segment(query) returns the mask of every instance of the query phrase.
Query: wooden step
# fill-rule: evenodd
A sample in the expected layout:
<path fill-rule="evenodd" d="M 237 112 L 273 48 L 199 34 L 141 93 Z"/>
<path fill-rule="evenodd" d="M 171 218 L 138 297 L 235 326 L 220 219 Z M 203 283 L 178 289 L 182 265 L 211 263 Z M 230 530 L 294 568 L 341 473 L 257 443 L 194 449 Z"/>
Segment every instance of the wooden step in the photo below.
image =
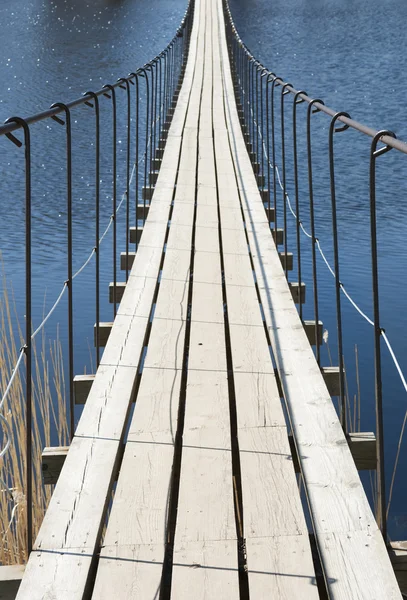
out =
<path fill-rule="evenodd" d="M 149 176 L 149 180 L 151 184 L 155 184 L 158 178 L 159 172 L 160 171 L 150 171 Z"/>
<path fill-rule="evenodd" d="M 95 374 L 83 374 L 81 375 L 76 375 L 73 380 L 74 386 L 74 399 L 76 405 L 81 405 L 85 404 L 93 383 L 95 379 Z"/>
<path fill-rule="evenodd" d="M 328 367 L 322 367 L 321 371 L 325 381 L 325 383 L 331 396 L 334 397 L 339 396 L 340 392 L 340 370 L 338 366 L 330 366 Z"/>
<path fill-rule="evenodd" d="M 129 252 L 128 255 L 125 251 L 120 254 L 120 266 L 121 270 L 131 270 L 131 269 L 133 265 L 136 254 L 136 252 Z"/>
<path fill-rule="evenodd" d="M 264 206 L 267 217 L 269 222 L 274 222 L 275 220 L 275 211 L 273 206 L 268 207 L 268 202 L 263 204 L 265 205 Z"/>
<path fill-rule="evenodd" d="M 389 549 L 389 555 L 399 586 L 402 593 L 407 596 L 407 541 L 394 541 L 389 544 L 388 551 Z"/>
<path fill-rule="evenodd" d="M 142 199 L 150 201 L 152 199 L 154 192 L 155 187 L 152 185 L 150 186 L 143 186 L 142 189 Z"/>
<path fill-rule="evenodd" d="M 25 565 L 4 565 L 0 567 L 0 600 L 15 600 L 25 569 Z"/>
<path fill-rule="evenodd" d="M 42 471 L 43 483 L 46 485 L 56 484 L 68 453 L 69 447 L 67 446 L 62 446 L 58 447 L 45 447 L 42 453 Z"/>
<path fill-rule="evenodd" d="M 300 287 L 298 282 L 290 282 L 288 283 L 293 299 L 294 303 L 298 304 L 301 300 L 301 304 L 305 304 L 306 292 L 306 286 L 304 282 L 301 282 L 301 290 L 300 292 Z"/>
<path fill-rule="evenodd" d="M 113 326 L 113 322 L 99 322 L 99 347 L 105 347 Z M 94 326 L 94 346 L 97 347 L 97 340 L 96 338 L 97 332 L 96 323 Z"/>
<path fill-rule="evenodd" d="M 160 158 L 153 158 L 152 161 L 152 169 L 155 170 L 159 170 L 161 166 L 162 162 L 162 159 Z"/>
<path fill-rule="evenodd" d="M 376 469 L 376 458 L 377 454 L 376 449 L 376 438 L 373 432 L 356 432 L 347 434 L 347 441 L 355 463 L 356 467 L 359 471 L 366 470 L 372 470 Z M 293 436 L 290 433 L 289 438 L 290 448 L 292 456 L 294 469 L 296 473 L 300 473 L 300 468 Z"/>
<path fill-rule="evenodd" d="M 316 320 L 307 320 L 303 322 L 304 329 L 309 341 L 312 346 L 316 345 L 315 321 Z M 322 345 L 323 333 L 323 325 L 322 321 L 318 321 L 318 342 L 320 347 Z"/>
<path fill-rule="evenodd" d="M 143 226 L 141 225 L 140 227 L 140 224 L 137 228 L 133 226 L 129 228 L 129 239 L 130 243 L 139 245 L 143 231 Z"/>
<path fill-rule="evenodd" d="M 286 252 L 279 252 L 280 260 L 284 270 L 291 271 L 293 268 L 293 255 L 291 252 L 287 252 L 287 254 L 284 253 Z"/>
<path fill-rule="evenodd" d="M 123 296 L 126 286 L 126 282 L 116 282 L 116 303 L 120 302 Z M 110 304 L 115 302 L 114 295 L 114 284 L 112 281 L 109 285 L 109 300 Z"/>
<path fill-rule="evenodd" d="M 259 189 L 259 191 L 263 201 L 264 202 L 268 201 L 269 194 L 269 190 L 266 188 L 261 188 L 263 189 Z"/>
<path fill-rule="evenodd" d="M 150 204 L 146 202 L 145 204 L 140 202 L 137 206 L 137 219 L 145 221 L 147 218 L 149 212 L 150 206 Z"/>
<path fill-rule="evenodd" d="M 280 228 L 277 228 L 277 242 L 276 240 L 276 236 L 275 229 L 272 228 L 271 231 L 273 238 L 277 245 L 283 245 L 284 243 L 284 229 Z"/>
<path fill-rule="evenodd" d="M 266 183 L 266 179 L 265 175 L 261 174 L 257 174 L 256 176 L 257 184 L 259 187 L 264 187 Z"/>

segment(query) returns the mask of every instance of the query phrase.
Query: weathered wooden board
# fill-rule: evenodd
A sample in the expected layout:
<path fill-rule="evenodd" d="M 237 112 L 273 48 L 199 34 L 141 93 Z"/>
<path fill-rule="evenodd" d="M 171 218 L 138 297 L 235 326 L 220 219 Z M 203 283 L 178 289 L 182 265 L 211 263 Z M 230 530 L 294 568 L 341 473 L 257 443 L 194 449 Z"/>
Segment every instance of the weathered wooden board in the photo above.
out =
<path fill-rule="evenodd" d="M 195 226 L 202 232 L 207 227 L 211 231 L 209 252 L 205 243 L 205 233 L 202 234 L 202 245 L 195 249 L 193 272 L 193 285 L 187 381 L 180 481 L 174 549 L 174 561 L 172 583 L 172 597 L 181 599 L 196 596 L 203 599 L 219 598 L 239 598 L 237 545 L 233 496 L 232 458 L 231 451 L 228 382 L 223 311 L 221 266 L 219 248 L 217 204 L 206 204 L 207 199 L 216 200 L 216 179 L 212 135 L 212 33 L 213 17 L 211 0 L 206 0 L 207 24 L 205 31 L 205 56 L 204 85 L 202 90 L 199 125 L 199 144 L 197 210 Z M 195 566 L 192 572 L 183 565 Z M 205 203 L 201 207 L 200 198 L 205 198 Z"/>
<path fill-rule="evenodd" d="M 224 276 L 235 387 L 238 438 L 243 508 L 243 533 L 246 543 L 248 579 L 251 598 L 318 598 L 308 534 L 295 476 L 284 417 L 276 382 L 250 259 L 237 182 L 227 134 L 223 101 L 224 87 L 220 77 L 213 97 L 217 99 L 216 111 L 215 146 L 218 162 L 222 165 L 219 180 L 229 193 L 219 195 L 222 239 L 228 239 L 228 254 L 224 254 Z M 223 205 L 223 199 L 235 197 L 235 206 Z M 219 40 L 224 38 L 222 26 L 219 32 Z M 229 231 L 235 232 L 232 239 Z"/>
<path fill-rule="evenodd" d="M 189 101 L 185 106 L 186 113 L 175 197 L 168 238 L 157 297 L 153 313 L 153 319 L 133 416 L 130 426 L 114 499 L 98 570 L 93 598 L 129 597 L 138 589 L 143 597 L 153 597 L 159 592 L 167 539 L 168 509 L 172 480 L 175 441 L 183 361 L 192 240 L 191 233 L 181 237 L 176 233 L 179 227 L 192 232 L 194 204 L 178 204 L 178 181 L 183 191 L 188 187 L 190 194 L 195 194 L 195 165 L 197 158 L 197 117 L 190 109 L 196 86 L 201 85 L 203 68 L 199 57 L 202 47 L 200 20 L 196 18 L 197 28 L 197 49 L 194 59 L 194 73 Z M 153 213 L 151 208 L 147 222 L 152 222 Z M 138 560 L 125 560 L 130 556 L 137 555 Z M 197 10 L 203 12 L 203 4 L 197 4 Z M 119 561 L 113 561 L 112 556 L 120 557 Z M 173 241 L 182 240 L 182 245 Z"/>
<path fill-rule="evenodd" d="M 233 88 L 227 56 L 226 42 L 222 40 L 226 114 L 230 145 L 236 169 L 247 231 L 263 308 L 291 420 L 321 556 L 331 598 L 400 598 L 400 594 L 388 557 L 366 498 L 351 455 L 329 395 L 292 300 L 278 254 L 265 241 L 270 232 L 266 216 L 257 218 L 264 209 L 242 136 L 237 110 L 232 100 Z M 224 15 L 219 7 L 219 16 L 221 23 Z M 258 206 L 258 211 L 248 209 Z M 375 565 L 373 577 L 371 565 Z"/>
<path fill-rule="evenodd" d="M 157 281 L 176 175 L 172 162 L 177 162 L 181 149 L 181 135 L 186 113 L 184 100 L 190 96 L 195 65 L 198 23 L 195 23 L 191 41 L 191 62 L 187 67 L 179 105 L 175 111 L 179 118 L 174 118 L 167 141 L 167 148 L 155 189 L 154 198 L 123 299 L 127 312 L 115 321 L 102 360 L 103 364 L 98 371 L 39 534 L 18 594 L 19 599 L 39 600 L 48 597 L 59 599 L 80 600 L 88 592 L 92 579 L 94 566 L 113 483 L 119 463 L 121 443 L 125 433 L 126 421 L 135 390 L 136 377 L 144 339 L 143 330 L 147 326 L 155 285 L 145 285 L 147 277 Z M 138 287 L 139 295 L 131 301 L 129 297 Z M 142 288 L 137 285 L 131 289 L 136 279 Z M 123 355 L 119 347 L 125 348 Z"/>

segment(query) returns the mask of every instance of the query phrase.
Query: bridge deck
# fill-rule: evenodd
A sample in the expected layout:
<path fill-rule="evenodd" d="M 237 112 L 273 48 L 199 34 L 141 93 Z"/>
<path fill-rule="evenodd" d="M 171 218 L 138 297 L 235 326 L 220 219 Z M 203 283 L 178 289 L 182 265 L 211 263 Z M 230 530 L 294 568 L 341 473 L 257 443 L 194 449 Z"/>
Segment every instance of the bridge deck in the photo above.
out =
<path fill-rule="evenodd" d="M 226 46 L 221 0 L 197 0 L 187 67 L 149 214 L 122 302 L 82 416 L 23 579 L 17 599 L 78 599 L 233 598 L 319 599 L 307 527 L 296 480 L 270 346 L 279 371 L 301 467 L 317 544 L 330 596 L 339 599 L 401 599 L 386 550 L 374 520 L 329 395 L 300 322 L 274 244 L 239 125 Z"/>

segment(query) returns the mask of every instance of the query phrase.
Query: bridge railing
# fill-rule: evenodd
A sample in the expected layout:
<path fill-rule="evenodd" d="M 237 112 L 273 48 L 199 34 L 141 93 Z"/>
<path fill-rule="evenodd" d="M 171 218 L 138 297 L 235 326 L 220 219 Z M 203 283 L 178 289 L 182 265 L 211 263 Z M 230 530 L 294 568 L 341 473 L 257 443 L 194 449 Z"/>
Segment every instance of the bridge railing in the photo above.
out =
<path fill-rule="evenodd" d="M 25 329 L 24 340 L 10 379 L 4 386 L 0 404 L 0 419 L 4 429 L 3 446 L 0 450 L 0 459 L 8 451 L 13 434 L 12 427 L 1 413 L 6 409 L 12 413 L 14 408 L 8 402 L 13 384 L 25 361 L 25 413 L 26 433 L 25 448 L 19 448 L 25 470 L 25 486 L 24 493 L 27 507 L 25 540 L 28 555 L 32 549 L 33 533 L 33 443 L 33 341 L 56 310 L 63 297 L 67 295 L 67 321 L 68 386 L 70 438 L 74 435 L 75 419 L 74 377 L 75 373 L 74 316 L 81 308 L 74 298 L 74 288 L 79 289 L 76 279 L 90 263 L 94 262 L 95 334 L 95 364 L 99 364 L 101 340 L 101 277 L 106 271 L 106 265 L 101 265 L 100 248 L 108 233 L 112 228 L 111 253 L 112 282 L 110 290 L 114 318 L 120 296 L 120 284 L 117 271 L 119 259 L 127 281 L 134 253 L 129 250 L 131 243 L 138 244 L 151 199 L 172 117 L 184 74 L 193 19 L 194 1 L 190 0 L 188 7 L 174 37 L 163 51 L 141 68 L 96 91 L 86 91 L 81 98 L 66 103 L 56 102 L 47 110 L 25 118 L 12 117 L 0 126 L 0 142 L 7 144 L 11 142 L 24 153 L 22 167 L 9 185 L 17 199 L 20 190 L 25 196 L 24 210 L 25 294 Z M 66 219 L 64 226 L 66 269 L 59 294 L 51 308 L 33 332 L 33 298 L 32 273 L 36 258 L 32 235 L 35 219 L 33 202 L 35 182 L 32 173 L 33 158 L 44 160 L 42 155 L 43 147 L 55 143 L 46 139 L 48 132 L 43 133 L 42 147 L 37 145 L 32 134 L 33 127 L 40 122 L 59 124 L 65 149 L 53 156 L 52 168 L 58 167 L 65 172 L 65 184 L 54 193 L 65 197 L 64 215 Z M 86 205 L 79 201 L 73 164 L 83 159 L 75 157 L 84 142 L 90 143 L 93 153 L 91 157 L 94 180 L 87 183 L 90 191 Z M 93 219 L 94 242 L 85 261 L 77 269 L 73 267 L 74 244 L 73 229 L 75 222 Z M 117 218 L 122 206 L 125 212 L 125 239 L 120 239 Z M 5 490 L 12 488 L 12 481 L 0 479 L 1 487 Z M 102 223 L 102 208 L 111 216 L 106 223 Z M 10 525 L 16 514 L 15 507 L 10 505 Z M 125 244 L 125 252 L 118 256 L 118 243 Z M 102 169 L 107 176 L 107 183 L 102 184 Z M 124 179 L 124 191 L 120 191 Z"/>
<path fill-rule="evenodd" d="M 346 112 L 330 109 L 321 98 L 313 98 L 275 74 L 256 59 L 241 39 L 232 18 L 228 0 L 223 0 L 229 52 L 233 75 L 236 99 L 243 131 L 270 222 L 273 226 L 276 245 L 280 242 L 284 245 L 284 266 L 288 278 L 288 238 L 290 230 L 289 215 L 294 217 L 295 224 L 292 229 L 295 236 L 298 289 L 303 289 L 302 235 L 306 237 L 311 246 L 311 268 L 315 340 L 320 338 L 320 290 L 318 286 L 318 254 L 322 259 L 335 281 L 334 301 L 336 310 L 337 347 L 339 366 L 339 415 L 345 434 L 350 431 L 350 407 L 347 400 L 344 355 L 343 295 L 373 328 L 377 460 L 376 479 L 376 515 L 378 524 L 387 541 L 387 517 L 389 505 L 386 501 L 382 375 L 382 339 L 395 366 L 403 388 L 407 391 L 406 377 L 383 327 L 380 308 L 379 263 L 380 259 L 377 188 L 393 193 L 388 182 L 392 178 L 396 187 L 395 177 L 381 177 L 378 184 L 378 164 L 382 155 L 394 149 L 401 157 L 407 154 L 407 144 L 397 138 L 394 132 L 387 130 L 375 130 L 355 120 Z M 346 169 L 339 167 L 336 134 L 348 130 L 371 139 L 367 153 L 359 139 L 352 137 L 352 143 L 358 152 L 367 154 L 364 164 L 367 168 L 368 187 L 365 191 L 368 197 L 370 271 L 372 290 L 371 299 L 373 316 L 369 317 L 348 292 L 341 278 L 344 255 L 340 252 L 342 219 L 339 203 L 338 180 L 343 181 L 352 165 L 346 165 Z M 324 249 L 317 234 L 318 229 L 315 191 L 317 178 L 325 187 L 325 195 L 330 197 L 330 221 L 332 249 Z M 330 119 L 317 133 L 312 116 L 318 112 Z M 315 344 L 316 359 L 319 365 L 321 360 L 320 343 Z M 397 466 L 405 423 L 405 418 L 396 457 Z M 349 152 L 349 146 L 341 146 L 343 159 Z M 394 469 L 390 487 L 389 502 L 392 495 L 395 473 Z M 300 291 L 299 316 L 304 318 Z M 301 116 L 298 108 L 301 103 L 307 108 Z M 347 207 L 356 211 L 358 206 L 347 203 Z M 327 175 L 324 179 L 321 172 L 324 167 Z M 352 193 L 352 186 L 348 185 L 348 193 Z M 282 222 L 283 232 L 277 228 Z M 293 192 L 293 201 L 289 189 Z"/>

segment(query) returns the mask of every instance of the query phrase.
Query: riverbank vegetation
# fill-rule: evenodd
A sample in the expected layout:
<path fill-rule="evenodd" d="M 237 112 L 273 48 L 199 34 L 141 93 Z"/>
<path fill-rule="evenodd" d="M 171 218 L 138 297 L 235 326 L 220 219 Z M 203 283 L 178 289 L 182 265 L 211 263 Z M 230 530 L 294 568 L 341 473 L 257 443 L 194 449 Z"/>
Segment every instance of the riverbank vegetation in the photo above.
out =
<path fill-rule="evenodd" d="M 26 562 L 27 530 L 26 473 L 26 423 L 25 368 L 23 360 L 2 409 L 1 413 L 6 423 L 2 419 L 0 431 L 0 456 L 9 441 L 8 449 L 0 459 L 0 564 L 5 565 L 22 563 Z M 41 462 L 41 452 L 46 445 L 68 445 L 68 433 L 62 348 L 57 329 L 55 340 L 48 340 L 44 331 L 33 341 L 32 385 L 33 391 L 32 422 L 32 446 L 33 470 L 32 475 L 33 497 L 33 540 L 36 536 L 52 493 L 52 486 L 44 486 L 42 481 Z M 0 401 L 9 382 L 21 348 L 25 344 L 21 323 L 18 319 L 14 296 L 11 288 L 3 275 L 2 282 L 2 295 L 0 299 Z"/>

